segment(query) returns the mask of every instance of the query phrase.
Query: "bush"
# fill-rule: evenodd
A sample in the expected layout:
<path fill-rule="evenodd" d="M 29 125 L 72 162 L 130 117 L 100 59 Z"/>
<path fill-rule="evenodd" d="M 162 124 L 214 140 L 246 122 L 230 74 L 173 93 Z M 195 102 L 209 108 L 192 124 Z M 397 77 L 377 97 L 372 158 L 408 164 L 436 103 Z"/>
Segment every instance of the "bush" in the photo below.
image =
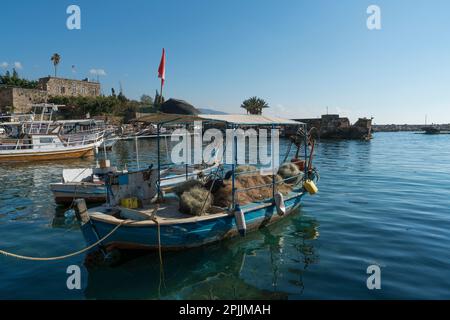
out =
<path fill-rule="evenodd" d="M 92 116 L 98 116 L 102 115 L 113 116 L 117 116 L 122 118 L 123 122 L 127 122 L 133 118 L 141 106 L 139 102 L 127 99 L 122 95 L 117 96 L 80 97 L 82 96 L 75 97 L 55 96 L 50 98 L 49 103 L 64 105 L 68 108 L 61 111 L 65 118 L 78 118 L 83 117 L 88 113 Z"/>

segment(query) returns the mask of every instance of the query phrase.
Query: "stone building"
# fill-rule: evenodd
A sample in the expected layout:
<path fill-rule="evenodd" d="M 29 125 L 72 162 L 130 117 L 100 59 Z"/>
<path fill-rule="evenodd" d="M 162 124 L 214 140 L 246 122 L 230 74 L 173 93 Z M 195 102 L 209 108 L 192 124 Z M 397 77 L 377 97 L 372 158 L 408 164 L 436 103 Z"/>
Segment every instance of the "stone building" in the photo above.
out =
<path fill-rule="evenodd" d="M 28 89 L 12 87 L 0 87 L 0 113 L 4 113 L 13 111 L 16 113 L 26 113 L 30 111 L 32 104 L 41 103 L 47 102 L 48 98 L 48 94 L 46 91 L 35 89 Z"/>
<path fill-rule="evenodd" d="M 100 84 L 96 82 L 91 82 L 87 80 L 75 80 L 59 78 L 51 77 L 40 78 L 38 85 L 40 89 L 46 91 L 49 96 L 76 96 L 95 97 L 100 95 Z"/>
<path fill-rule="evenodd" d="M 48 98 L 52 96 L 67 96 L 71 97 L 75 96 L 92 97 L 100 96 L 101 90 L 100 83 L 92 82 L 85 80 L 75 80 L 51 77 L 40 78 L 38 82 L 38 89 L 27 89 L 7 86 L 3 87 L 0 86 L 0 113 L 4 113 L 12 111 L 16 113 L 28 113 L 31 109 L 31 105 L 34 104 L 47 102 Z"/>

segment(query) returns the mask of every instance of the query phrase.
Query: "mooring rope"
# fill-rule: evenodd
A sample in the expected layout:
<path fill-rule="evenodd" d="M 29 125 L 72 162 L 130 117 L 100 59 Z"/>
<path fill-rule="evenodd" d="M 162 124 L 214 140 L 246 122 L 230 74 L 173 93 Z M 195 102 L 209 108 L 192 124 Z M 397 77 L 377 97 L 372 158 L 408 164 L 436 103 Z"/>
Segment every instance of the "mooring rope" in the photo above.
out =
<path fill-rule="evenodd" d="M 165 280 L 164 267 L 162 255 L 161 233 L 160 227 L 160 223 L 157 218 L 156 214 L 159 209 L 159 204 L 158 204 L 152 214 L 150 218 L 157 226 L 158 249 L 159 255 L 160 269 L 160 273 L 158 291 L 159 296 L 161 296 L 161 285 L 164 285 L 164 288 L 166 288 Z"/>
<path fill-rule="evenodd" d="M 160 224 L 155 217 L 155 220 L 154 220 L 157 225 L 158 241 L 158 246 L 160 265 L 160 275 L 159 292 L 159 296 L 161 296 L 161 283 L 166 289 L 165 278 L 164 267 L 162 255 L 161 237 L 160 228 Z"/>
<path fill-rule="evenodd" d="M 104 237 L 93 244 L 81 250 L 66 255 L 53 257 L 34 257 L 21 255 L 12 253 L 2 250 L 0 250 L 0 254 L 22 260 L 35 261 L 51 261 L 62 260 L 75 256 L 79 255 L 90 250 L 98 245 L 107 239 L 119 229 L 124 224 L 129 222 L 129 220 L 124 220 L 119 224 L 110 232 Z"/>

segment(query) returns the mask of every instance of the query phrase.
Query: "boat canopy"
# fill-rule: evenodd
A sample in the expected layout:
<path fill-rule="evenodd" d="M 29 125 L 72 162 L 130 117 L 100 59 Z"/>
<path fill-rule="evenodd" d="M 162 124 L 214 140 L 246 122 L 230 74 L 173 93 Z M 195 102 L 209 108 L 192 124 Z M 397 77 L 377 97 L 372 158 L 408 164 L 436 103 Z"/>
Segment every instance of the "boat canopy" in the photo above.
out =
<path fill-rule="evenodd" d="M 160 113 L 154 113 L 138 118 L 136 121 L 160 124 L 169 123 L 183 123 L 206 120 L 230 124 L 245 125 L 303 125 L 303 123 L 298 121 L 280 118 L 271 116 L 255 115 L 234 114 L 214 115 L 203 114 L 195 115 L 172 114 Z"/>

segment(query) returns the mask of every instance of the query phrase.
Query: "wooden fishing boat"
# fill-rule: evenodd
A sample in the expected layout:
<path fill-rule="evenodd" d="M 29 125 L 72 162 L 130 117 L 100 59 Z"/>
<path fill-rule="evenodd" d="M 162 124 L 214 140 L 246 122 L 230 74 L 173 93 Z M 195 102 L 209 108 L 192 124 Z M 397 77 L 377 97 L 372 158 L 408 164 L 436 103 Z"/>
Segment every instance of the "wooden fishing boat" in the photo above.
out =
<path fill-rule="evenodd" d="M 247 188 L 239 188 L 239 176 L 247 173 L 238 172 L 236 132 L 239 126 L 267 126 L 273 129 L 280 125 L 295 125 L 303 127 L 303 132 L 307 132 L 305 125 L 294 121 L 271 117 L 247 115 L 202 115 L 198 116 L 190 116 L 190 120 L 200 119 L 217 122 L 232 128 L 235 135 L 233 139 L 233 163 L 230 171 L 220 177 L 231 183 L 230 205 L 223 206 L 213 205 L 197 216 L 180 212 L 180 197 L 175 190 L 164 190 L 161 184 L 161 167 L 158 154 L 158 167 L 126 176 L 117 173 L 110 175 L 107 185 L 108 204 L 87 210 L 84 199 L 75 200 L 75 213 L 81 224 L 81 229 L 87 244 L 105 253 L 112 249 L 145 249 L 178 250 L 202 246 L 250 232 L 273 223 L 295 212 L 300 205 L 303 197 L 308 193 L 314 194 L 317 190 L 313 181 L 318 175 L 312 165 L 312 157 L 309 151 L 310 137 L 305 134 L 303 138 L 304 156 L 302 164 L 309 160 L 308 165 L 303 165 L 304 171 L 295 176 L 279 181 L 275 178 L 275 167 L 271 172 L 271 183 L 264 185 L 253 185 Z M 272 196 L 249 202 L 242 202 L 239 193 L 248 193 L 252 190 L 261 190 L 270 188 Z M 176 117 L 158 114 L 160 123 L 171 121 L 186 121 L 185 117 L 180 116 Z M 290 182 L 289 192 L 280 193 L 278 186 Z M 208 177 L 210 182 L 213 177 L 210 193 L 217 180 L 218 170 Z M 272 165 L 275 155 L 272 151 Z M 135 205 L 128 205 L 135 199 Z M 301 146 L 298 144 L 297 156 Z M 271 136 L 276 136 L 275 130 Z"/>

